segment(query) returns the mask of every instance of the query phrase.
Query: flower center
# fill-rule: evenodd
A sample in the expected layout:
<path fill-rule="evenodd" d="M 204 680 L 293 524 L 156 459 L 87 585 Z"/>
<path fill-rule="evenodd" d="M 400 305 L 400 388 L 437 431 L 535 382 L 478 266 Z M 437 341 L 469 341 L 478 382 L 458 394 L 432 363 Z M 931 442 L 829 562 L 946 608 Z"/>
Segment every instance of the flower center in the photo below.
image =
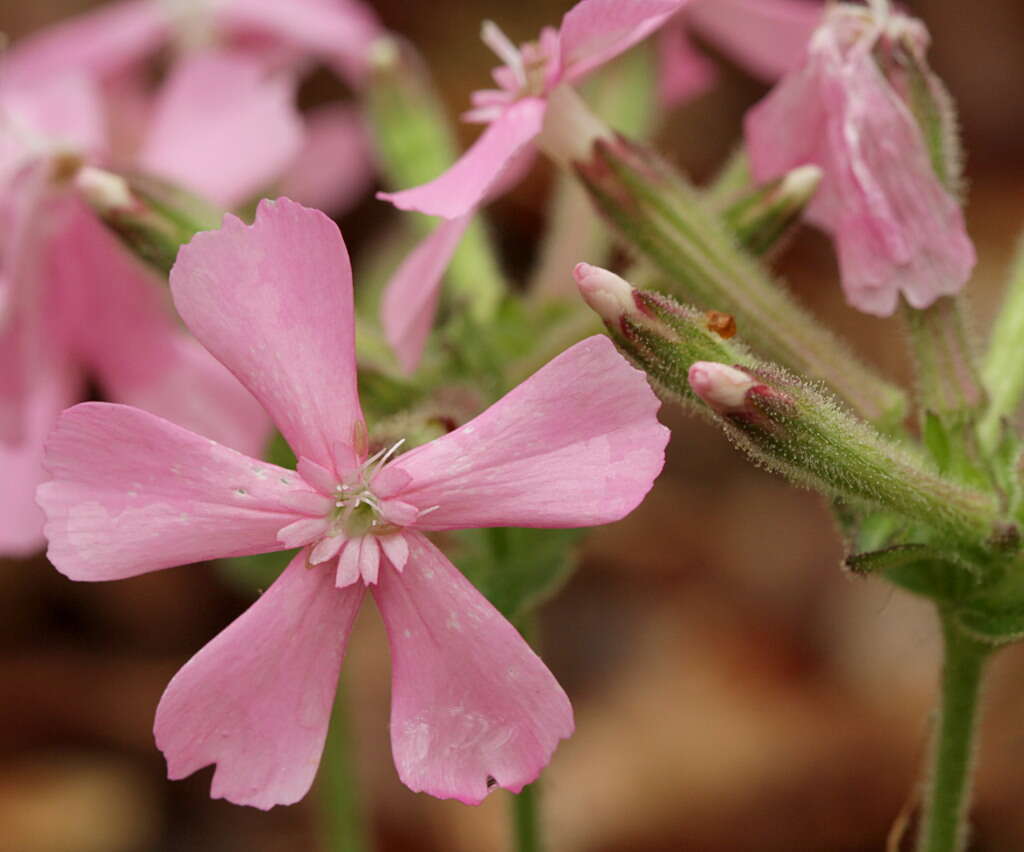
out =
<path fill-rule="evenodd" d="M 558 54 L 558 36 L 552 28 L 546 28 L 536 42 L 526 43 L 517 48 L 513 43 L 493 21 L 484 21 L 481 30 L 481 38 L 503 63 L 504 67 L 495 71 L 495 78 L 505 92 L 516 97 L 543 95 L 551 86 L 556 69 Z"/>
<path fill-rule="evenodd" d="M 365 461 L 335 486 L 333 497 L 335 502 L 329 517 L 329 535 L 343 535 L 347 538 L 355 538 L 365 535 L 388 535 L 398 530 L 397 525 L 384 519 L 380 499 L 373 491 L 370 484 L 378 472 L 399 449 L 406 439 L 401 439 L 389 448 L 382 449 Z"/>

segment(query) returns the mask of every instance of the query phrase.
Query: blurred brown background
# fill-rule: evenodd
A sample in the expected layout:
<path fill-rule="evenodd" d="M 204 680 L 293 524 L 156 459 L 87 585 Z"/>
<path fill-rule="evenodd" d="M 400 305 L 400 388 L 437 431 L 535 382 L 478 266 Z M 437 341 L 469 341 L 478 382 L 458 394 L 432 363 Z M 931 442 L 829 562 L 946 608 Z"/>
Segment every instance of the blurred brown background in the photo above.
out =
<path fill-rule="evenodd" d="M 666 407 L 663 417 L 675 430 L 666 471 L 646 503 L 625 522 L 597 531 L 588 541 L 581 571 L 543 617 L 545 656 L 575 702 L 578 734 L 560 748 L 544 778 L 546 818 L 553 850 L 571 852 L 632 850 L 864 852 L 880 849 L 918 774 L 937 672 L 936 633 L 928 609 L 902 593 L 840 573 L 842 546 L 821 500 L 747 464 L 714 429 Z M 248 603 L 223 589 L 208 567 L 185 568 L 110 584 L 71 584 L 40 559 L 0 564 L 0 852 L 282 852 L 315 849 L 316 797 L 267 814 L 208 799 L 209 769 L 184 782 L 168 783 L 150 732 L 156 701 L 173 672 Z M 1024 5 L 1017 0 L 931 0 L 908 5 L 929 24 L 934 38 L 933 62 L 960 104 L 971 187 L 968 219 L 981 259 L 972 287 L 981 328 L 993 312 L 1024 211 Z M 386 646 L 376 614 L 365 608 L 343 674 L 355 707 L 362 792 L 381 850 L 484 852 L 503 849 L 507 799 L 502 792 L 475 809 L 410 793 L 396 781 L 387 739 L 388 667 Z M 495 18 L 514 40 L 530 38 L 571 4 L 532 0 L 376 0 L 383 22 L 414 40 L 430 62 L 454 116 L 465 106 L 470 89 L 484 84 L 494 59 L 477 38 L 480 19 Z M 972 850 L 1007 852 L 1024 847 L 1024 648 L 998 657 L 988 691 Z M 899 326 L 858 315 L 842 303 L 829 245 L 808 231 L 782 260 L 782 270 L 805 303 L 889 374 L 906 379 Z M 724 63 L 722 84 L 672 117 L 659 140 L 663 151 L 700 177 L 708 174 L 737 140 L 740 117 L 764 89 Z M 534 251 L 550 175 L 543 168 L 493 212 L 493 225 L 514 269 Z M 14 38 L 90 4 L 79 0 L 2 0 L 0 26 Z M 354 247 L 394 212 L 370 200 L 341 225 Z"/>

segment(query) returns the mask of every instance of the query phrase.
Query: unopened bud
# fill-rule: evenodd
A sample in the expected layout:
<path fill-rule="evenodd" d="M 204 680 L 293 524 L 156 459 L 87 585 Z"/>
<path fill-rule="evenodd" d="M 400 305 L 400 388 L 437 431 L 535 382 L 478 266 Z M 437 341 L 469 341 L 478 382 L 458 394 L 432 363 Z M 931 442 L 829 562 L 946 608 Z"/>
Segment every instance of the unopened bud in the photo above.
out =
<path fill-rule="evenodd" d="M 623 316 L 637 313 L 637 308 L 633 286 L 616 274 L 600 267 L 581 262 L 574 267 L 573 274 L 581 294 L 588 305 L 608 324 L 617 326 Z"/>
<path fill-rule="evenodd" d="M 726 209 L 722 216 L 742 246 L 755 255 L 762 255 L 775 248 L 799 221 L 805 208 L 814 196 L 822 179 L 823 171 L 815 165 L 802 165 L 792 170 L 785 175 L 758 188 Z"/>
<path fill-rule="evenodd" d="M 725 364 L 704 361 L 693 363 L 688 372 L 688 381 L 695 394 L 716 411 L 723 414 L 738 412 L 745 409 L 747 392 L 758 383 L 746 371 Z"/>

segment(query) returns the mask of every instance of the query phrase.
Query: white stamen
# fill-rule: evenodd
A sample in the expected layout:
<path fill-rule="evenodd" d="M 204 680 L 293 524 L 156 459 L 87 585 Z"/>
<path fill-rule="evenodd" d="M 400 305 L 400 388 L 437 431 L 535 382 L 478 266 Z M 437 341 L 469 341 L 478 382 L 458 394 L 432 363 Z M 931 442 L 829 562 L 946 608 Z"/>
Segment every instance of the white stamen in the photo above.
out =
<path fill-rule="evenodd" d="M 522 56 L 519 50 L 494 22 L 487 20 L 482 23 L 480 36 L 482 40 L 514 74 L 520 86 L 525 86 L 527 82 L 525 68 Z"/>

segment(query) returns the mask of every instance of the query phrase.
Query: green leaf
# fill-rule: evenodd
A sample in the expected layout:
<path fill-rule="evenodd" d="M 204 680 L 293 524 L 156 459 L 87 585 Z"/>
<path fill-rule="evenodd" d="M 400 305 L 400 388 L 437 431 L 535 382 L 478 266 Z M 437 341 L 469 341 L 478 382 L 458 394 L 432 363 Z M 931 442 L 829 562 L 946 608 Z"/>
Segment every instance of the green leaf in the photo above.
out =
<path fill-rule="evenodd" d="M 514 621 L 523 617 L 558 591 L 569 578 L 576 563 L 574 551 L 584 532 L 580 530 L 559 530 L 512 528 L 493 528 L 461 531 L 455 535 L 456 543 L 450 554 L 462 572 L 507 618 Z"/>
<path fill-rule="evenodd" d="M 995 644 L 1003 644 L 1024 638 L 1024 606 L 1008 608 L 990 608 L 973 605 L 956 611 L 954 617 L 959 625 L 968 633 L 978 640 Z"/>
<path fill-rule="evenodd" d="M 847 558 L 846 565 L 852 571 L 859 574 L 880 574 L 891 582 L 912 593 L 939 601 L 950 602 L 960 600 L 976 586 L 976 576 L 966 564 L 952 559 L 943 552 L 924 544 L 902 544 L 871 552 L 857 554 Z"/>

